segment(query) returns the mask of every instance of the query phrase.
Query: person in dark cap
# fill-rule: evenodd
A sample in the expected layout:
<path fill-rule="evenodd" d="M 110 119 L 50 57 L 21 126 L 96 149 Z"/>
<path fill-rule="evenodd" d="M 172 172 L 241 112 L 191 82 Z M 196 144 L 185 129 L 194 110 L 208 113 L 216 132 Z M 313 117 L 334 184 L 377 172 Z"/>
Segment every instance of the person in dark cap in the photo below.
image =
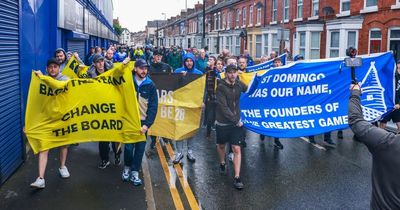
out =
<path fill-rule="evenodd" d="M 172 73 L 173 71 L 171 66 L 163 62 L 162 63 L 163 56 L 163 52 L 159 50 L 158 50 L 153 53 L 153 63 L 150 65 L 149 70 L 149 74 L 156 73 L 165 72 Z"/>
<path fill-rule="evenodd" d="M 244 186 L 240 178 L 241 156 L 241 148 L 240 146 L 244 136 L 243 124 L 240 118 L 240 105 L 239 100 L 242 92 L 247 91 L 247 86 L 238 79 L 238 70 L 236 65 L 228 65 L 225 70 L 225 78 L 220 81 L 217 87 L 216 94 L 217 109 L 216 112 L 216 126 L 217 146 L 217 150 L 219 155 L 220 167 L 220 174 L 224 175 L 226 174 L 225 151 L 225 144 L 228 143 L 230 144 L 234 154 L 233 162 L 234 168 L 234 180 L 233 184 L 236 189 L 243 189 Z"/>
<path fill-rule="evenodd" d="M 137 92 L 137 96 L 139 108 L 141 124 L 141 128 L 140 132 L 147 137 L 147 133 L 148 129 L 152 126 L 156 117 L 158 108 L 158 99 L 157 90 L 153 82 L 148 75 L 148 68 L 149 66 L 145 60 L 141 59 L 137 59 L 134 66 L 134 76 L 133 76 L 135 88 Z M 122 173 L 122 181 L 129 181 L 133 183 L 133 185 L 138 186 L 143 184 L 139 176 L 139 171 L 141 167 L 143 155 L 145 151 L 146 141 L 142 142 L 132 143 L 125 144 L 124 149 L 124 169 Z"/>
<path fill-rule="evenodd" d="M 46 167 L 47 166 L 48 156 L 49 150 L 47 150 L 39 152 L 38 157 L 38 170 L 39 174 L 36 180 L 32 183 L 29 185 L 33 188 L 36 188 L 41 189 L 45 188 L 45 179 L 44 179 Z M 47 62 L 46 70 L 49 76 L 54 79 L 60 81 L 65 81 L 69 79 L 67 76 L 62 75 L 60 68 L 60 64 L 56 58 L 50 58 Z M 68 151 L 68 146 L 63 146 L 61 147 L 60 148 L 60 162 L 59 173 L 62 178 L 69 178 L 70 174 L 66 166 L 66 162 Z M 42 71 L 36 71 L 34 72 L 38 75 L 42 75 Z"/>
<path fill-rule="evenodd" d="M 99 142 L 99 152 L 101 160 L 100 165 L 99 163 L 98 168 L 103 169 L 105 169 L 109 164 L 110 166 L 109 155 L 109 150 L 110 152 L 109 144 L 111 143 L 114 154 L 115 160 L 115 165 L 119 165 L 121 163 L 120 160 L 120 156 L 122 152 L 122 150 L 118 147 L 118 143 L 114 142 Z M 109 70 L 109 69 L 110 68 L 105 65 L 105 58 L 100 54 L 94 54 L 92 57 L 93 63 L 87 72 L 89 78 L 94 78 Z"/>

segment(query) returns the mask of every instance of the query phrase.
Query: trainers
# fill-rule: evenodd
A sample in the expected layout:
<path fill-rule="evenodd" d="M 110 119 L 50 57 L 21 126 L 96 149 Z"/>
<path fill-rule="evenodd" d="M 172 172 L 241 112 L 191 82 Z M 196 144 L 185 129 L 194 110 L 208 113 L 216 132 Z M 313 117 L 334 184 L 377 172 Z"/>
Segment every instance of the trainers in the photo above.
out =
<path fill-rule="evenodd" d="M 336 147 L 336 144 L 334 143 L 332 139 L 325 139 L 324 141 L 326 142 L 326 146 L 331 147 Z"/>
<path fill-rule="evenodd" d="M 342 132 L 341 130 L 337 132 L 337 138 L 339 139 L 343 139 L 343 130 Z"/>
<path fill-rule="evenodd" d="M 69 178 L 70 176 L 70 174 L 66 166 L 62 166 L 64 167 L 59 168 L 59 172 L 61 177 L 64 178 Z"/>
<path fill-rule="evenodd" d="M 122 181 L 126 182 L 129 181 L 130 173 L 130 169 L 128 168 L 124 168 L 123 172 L 122 173 Z"/>
<path fill-rule="evenodd" d="M 99 163 L 98 168 L 103 169 L 105 169 L 109 164 L 110 166 L 110 162 L 105 160 L 102 160 L 100 164 Z"/>
<path fill-rule="evenodd" d="M 142 181 L 139 177 L 139 173 L 136 171 L 132 171 L 130 179 L 131 182 L 136 186 L 142 185 Z"/>
<path fill-rule="evenodd" d="M 281 150 L 284 148 L 284 147 L 279 140 L 280 139 L 274 141 L 274 146 Z"/>
<path fill-rule="evenodd" d="M 228 154 L 228 157 L 229 161 L 233 162 L 234 154 L 232 152 Z"/>
<path fill-rule="evenodd" d="M 45 188 L 45 179 L 39 177 L 35 180 L 36 181 L 32 183 L 31 182 L 30 187 L 35 188 L 41 189 Z"/>
<path fill-rule="evenodd" d="M 222 175 L 226 175 L 226 164 L 225 163 L 221 163 L 220 166 L 219 171 L 221 176 Z"/>
<path fill-rule="evenodd" d="M 196 160 L 193 154 L 192 150 L 188 150 L 187 157 L 188 160 L 192 162 L 196 162 L 194 161 Z"/>
<path fill-rule="evenodd" d="M 181 153 L 176 153 L 175 155 L 175 159 L 173 161 L 174 164 L 178 164 L 181 160 L 183 158 L 183 154 Z"/>
<path fill-rule="evenodd" d="M 234 183 L 233 184 L 236 189 L 240 190 L 244 188 L 244 184 L 241 182 L 240 177 L 235 177 L 234 179 Z"/>
<path fill-rule="evenodd" d="M 114 164 L 116 165 L 120 165 L 121 164 L 120 155 L 121 154 L 116 154 L 115 156 L 115 160 Z"/>

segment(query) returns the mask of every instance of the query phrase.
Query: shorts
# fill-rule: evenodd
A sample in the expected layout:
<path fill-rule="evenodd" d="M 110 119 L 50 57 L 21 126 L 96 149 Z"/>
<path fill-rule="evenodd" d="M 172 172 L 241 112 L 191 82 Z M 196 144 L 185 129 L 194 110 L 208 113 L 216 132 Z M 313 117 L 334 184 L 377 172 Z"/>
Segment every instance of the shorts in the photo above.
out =
<path fill-rule="evenodd" d="M 380 122 L 385 123 L 389 122 L 391 119 L 393 122 L 394 123 L 400 122 L 400 110 L 398 109 L 395 110 L 385 116 Z"/>
<path fill-rule="evenodd" d="M 217 138 L 216 143 L 219 144 L 224 144 L 229 143 L 232 145 L 240 145 L 244 139 L 245 137 L 245 130 L 243 127 L 239 127 L 232 125 L 224 126 L 216 125 L 216 136 Z"/>

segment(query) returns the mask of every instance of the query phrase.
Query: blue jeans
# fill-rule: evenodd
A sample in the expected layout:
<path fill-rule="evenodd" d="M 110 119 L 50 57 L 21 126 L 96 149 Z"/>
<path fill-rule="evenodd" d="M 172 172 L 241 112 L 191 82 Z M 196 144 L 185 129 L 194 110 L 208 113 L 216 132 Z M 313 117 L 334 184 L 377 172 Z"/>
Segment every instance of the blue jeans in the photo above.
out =
<path fill-rule="evenodd" d="M 129 144 L 125 144 L 124 153 L 124 165 L 130 167 L 131 171 L 139 171 L 141 167 L 143 155 L 145 150 L 146 142 L 147 141 L 142 142 Z"/>

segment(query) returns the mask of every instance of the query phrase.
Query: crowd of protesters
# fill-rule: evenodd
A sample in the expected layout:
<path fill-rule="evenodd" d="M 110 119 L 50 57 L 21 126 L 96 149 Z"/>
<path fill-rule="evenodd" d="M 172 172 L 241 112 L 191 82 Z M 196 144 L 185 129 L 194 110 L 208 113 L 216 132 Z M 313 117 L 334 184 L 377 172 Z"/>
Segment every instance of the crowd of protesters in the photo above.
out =
<path fill-rule="evenodd" d="M 141 131 L 144 135 L 153 123 L 157 112 L 157 105 L 158 101 L 155 84 L 151 80 L 151 73 L 169 73 L 206 75 L 206 84 L 204 101 L 203 126 L 206 130 L 206 138 L 210 138 L 212 131 L 216 129 L 216 146 L 219 157 L 219 171 L 221 175 L 226 175 L 226 157 L 233 163 L 234 171 L 234 187 L 241 190 L 244 186 L 240 176 L 241 158 L 241 148 L 246 147 L 246 132 L 240 119 L 239 97 L 241 93 L 246 91 L 247 87 L 238 77 L 239 73 L 247 72 L 247 68 L 259 62 L 273 61 L 273 66 L 278 67 L 283 65 L 278 53 L 273 51 L 268 55 L 263 55 L 260 60 L 255 61 L 246 49 L 242 55 L 233 56 L 227 49 L 223 49 L 220 54 L 215 56 L 211 55 L 206 47 L 202 49 L 184 49 L 178 46 L 167 47 L 154 47 L 150 45 L 143 47 L 129 47 L 110 45 L 108 49 L 97 47 L 90 48 L 90 52 L 86 55 L 82 61 L 76 52 L 67 52 L 60 48 L 55 51 L 54 58 L 50 58 L 47 63 L 47 74 L 54 79 L 64 81 L 70 79 L 62 75 L 62 71 L 71 55 L 75 56 L 81 64 L 89 66 L 88 77 L 93 78 L 111 69 L 116 62 L 121 62 L 125 64 L 130 61 L 135 61 L 133 72 L 135 88 L 141 92 L 140 97 L 147 102 L 139 107 L 145 114 L 141 119 Z M 142 184 L 139 173 L 143 156 L 145 152 L 146 142 L 124 145 L 124 168 L 122 174 L 122 181 L 130 181 L 137 186 Z M 175 165 L 181 163 L 185 149 L 187 159 L 193 163 L 196 159 L 196 149 L 191 146 L 192 137 L 178 142 L 171 140 L 164 139 L 164 142 L 171 142 L 175 151 L 175 155 L 172 161 Z M 114 152 L 114 165 L 121 165 L 122 146 L 118 143 L 106 142 L 99 142 L 100 163 L 98 167 L 103 169 L 110 165 L 109 157 L 110 143 Z M 39 155 L 39 175 L 35 182 L 31 184 L 32 187 L 45 188 L 44 176 L 47 163 L 48 151 L 41 151 Z M 60 165 L 59 172 L 62 178 L 68 178 L 70 175 L 65 163 L 67 158 L 67 147 L 62 147 L 60 151 Z M 152 135 L 146 155 L 154 154 L 156 138 Z M 324 140 L 328 146 L 335 147 L 330 133 L 324 133 Z M 274 138 L 274 145 L 279 151 L 285 148 L 278 138 Z M 293 61 L 305 60 L 303 55 L 295 55 Z M 310 143 L 317 144 L 313 136 L 309 136 Z M 343 133 L 339 130 L 337 138 L 343 138 Z M 265 136 L 260 134 L 260 139 L 264 142 Z M 228 155 L 225 150 L 227 145 L 229 150 Z M 42 72 L 36 72 L 39 76 Z"/>

